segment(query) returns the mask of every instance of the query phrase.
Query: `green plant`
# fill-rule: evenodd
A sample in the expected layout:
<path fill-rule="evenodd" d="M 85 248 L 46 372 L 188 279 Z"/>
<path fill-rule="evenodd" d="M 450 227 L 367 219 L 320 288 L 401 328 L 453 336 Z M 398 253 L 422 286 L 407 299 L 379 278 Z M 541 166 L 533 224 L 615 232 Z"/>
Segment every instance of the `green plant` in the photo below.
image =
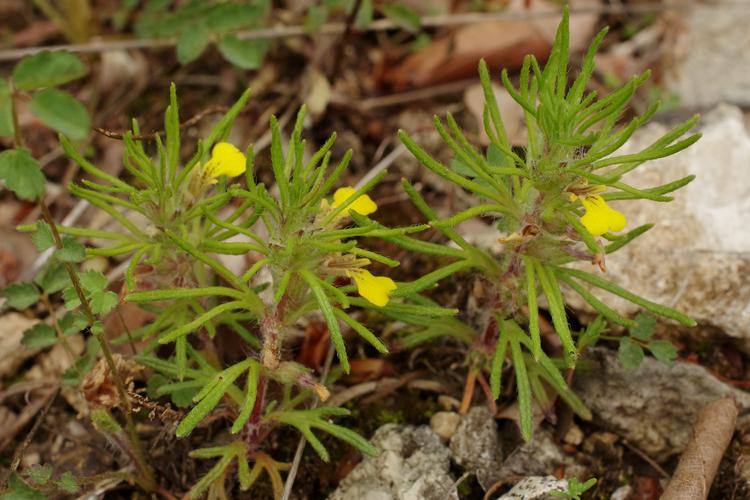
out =
<path fill-rule="evenodd" d="M 268 39 L 250 40 L 240 40 L 234 35 L 238 30 L 263 27 L 270 12 L 270 2 L 266 0 L 247 0 L 236 2 L 193 0 L 173 6 L 172 2 L 160 0 L 150 0 L 143 8 L 134 27 L 137 36 L 151 38 L 176 38 L 177 58 L 182 65 L 198 59 L 211 44 L 215 43 L 222 56 L 233 65 L 243 69 L 258 69 L 269 47 Z"/>
<path fill-rule="evenodd" d="M 147 388 L 153 396 L 168 395 L 177 406 L 193 406 L 176 428 L 177 437 L 185 437 L 205 422 L 221 403 L 235 420 L 230 431 L 238 437 L 228 444 L 194 451 L 194 458 L 220 458 L 213 468 L 192 488 L 193 497 L 207 490 L 222 491 L 229 471 L 236 467 L 242 489 L 248 489 L 262 471 L 267 472 L 278 495 L 279 471 L 286 468 L 263 451 L 263 441 L 276 426 L 294 426 L 325 461 L 329 454 L 313 431 L 326 432 L 370 454 L 375 450 L 365 439 L 328 419 L 349 414 L 344 408 L 311 407 L 314 398 L 327 399 L 328 391 L 308 368 L 282 358 L 283 343 L 301 319 L 319 313 L 325 320 L 343 370 L 349 372 L 343 325 L 380 352 L 388 350 L 375 334 L 352 314 L 353 310 L 386 308 L 428 318 L 453 315 L 456 311 L 389 298 L 398 287 L 390 278 L 374 276 L 365 268 L 372 260 L 393 268 L 398 262 L 357 245 L 360 238 L 397 237 L 423 230 L 426 226 L 388 228 L 362 220 L 378 207 L 365 193 L 383 177 L 384 171 L 360 188 L 340 188 L 327 197 L 348 164 L 351 152 L 329 169 L 335 134 L 306 160 L 302 130 L 304 107 L 297 118 L 286 155 L 282 149 L 282 131 L 272 118 L 271 168 L 279 195 L 274 195 L 255 179 L 252 146 L 244 153 L 223 141 L 250 95 L 247 91 L 200 143 L 191 159 L 181 167 L 178 105 L 174 85 L 165 117 L 165 141 L 156 135 L 156 158 L 151 159 L 138 135 L 137 123 L 125 136 L 124 166 L 132 178 L 124 181 L 105 173 L 83 157 L 66 137 L 59 138 L 66 153 L 96 180 L 71 185 L 69 191 L 109 214 L 120 228 L 110 231 L 53 226 L 63 236 L 111 241 L 107 246 L 85 248 L 86 255 L 130 259 L 124 277 L 124 300 L 141 305 L 155 315 L 154 321 L 113 342 L 145 342 L 136 360 L 161 376 Z M 115 304 L 101 275 L 78 273 L 81 289 L 96 313 L 104 313 Z M 214 336 L 231 331 L 244 341 L 248 355 L 240 361 L 216 366 L 217 353 L 210 354 Z M 241 276 L 234 275 L 216 255 L 254 255 L 255 263 Z M 39 223 L 19 229 L 34 232 L 34 240 L 49 244 L 49 224 Z M 75 308 L 81 301 L 73 292 L 63 293 L 67 308 Z M 28 334 L 30 340 L 53 339 L 45 326 L 46 334 Z M 171 345 L 168 356 L 157 355 L 157 346 Z M 227 180 L 245 174 L 245 187 Z M 135 213 L 148 222 L 139 226 L 130 220 Z M 76 260 L 84 257 L 83 247 L 75 249 Z M 16 306 L 29 306 L 30 300 L 17 299 Z M 348 228 L 351 218 L 361 223 Z"/>
<path fill-rule="evenodd" d="M 424 165 L 439 176 L 476 195 L 480 203 L 446 219 L 440 219 L 412 185 L 404 179 L 404 188 L 431 226 L 441 231 L 453 245 L 442 249 L 432 246 L 424 251 L 454 258 L 453 262 L 399 289 L 396 295 L 422 291 L 440 279 L 466 270 L 479 274 L 485 286 L 487 314 L 477 323 L 478 333 L 468 324 L 449 331 L 433 323 L 403 339 L 407 347 L 442 334 L 455 336 L 470 344 L 468 388 L 473 387 L 474 379 L 489 373 L 492 398 L 499 397 L 503 370 L 508 357 L 514 370 L 522 434 L 527 441 L 532 435 L 532 399 L 543 407 L 550 403 L 545 386 L 549 386 L 583 418 L 589 418 L 589 411 L 569 388 L 559 368 L 573 368 L 580 353 L 567 319 L 561 286 L 569 287 L 609 321 L 630 329 L 638 323 L 617 313 L 591 291 L 591 287 L 627 299 L 652 313 L 691 326 L 695 324 L 687 315 L 633 294 L 595 273 L 582 270 L 580 264 L 588 262 L 604 271 L 606 257 L 653 227 L 650 223 L 617 235 L 626 225 L 625 216 L 607 204 L 616 200 L 670 201 L 668 194 L 694 180 L 692 175 L 661 186 L 641 190 L 622 181 L 623 176 L 645 162 L 681 151 L 699 139 L 699 134 L 683 137 L 696 122 L 697 116 L 676 127 L 638 153 L 618 155 L 617 150 L 657 111 L 657 103 L 622 127 L 618 125 L 635 90 L 648 79 L 648 71 L 600 99 L 595 91 L 585 92 L 594 68 L 594 55 L 607 30 L 602 30 L 594 39 L 583 60 L 582 68 L 570 85 L 568 79 L 568 14 L 566 9 L 549 58 L 543 70 L 533 56 L 525 57 L 518 87 L 513 86 L 506 70 L 501 74 L 504 87 L 523 110 L 528 131 L 528 145 L 522 150 L 513 148 L 508 139 L 490 82 L 488 67 L 482 60 L 478 70 L 485 95 L 484 128 L 491 142 L 483 153 L 470 143 L 451 114 L 444 121 L 435 117 L 436 129 L 455 156 L 449 168 L 431 156 L 403 131 L 399 133 L 404 144 Z M 469 243 L 455 228 L 462 222 L 476 217 L 492 218 L 504 250 L 498 257 Z M 562 360 L 552 359 L 543 348 L 539 320 L 541 294 L 545 299 L 562 351 Z"/>
<path fill-rule="evenodd" d="M 597 478 L 591 478 L 582 483 L 578 479 L 574 477 L 567 480 L 568 486 L 566 491 L 553 491 L 549 494 L 554 497 L 575 500 L 580 500 L 583 493 L 584 493 L 594 486 L 597 482 Z"/>
<path fill-rule="evenodd" d="M 14 102 L 20 99 L 29 100 L 29 110 L 46 125 L 76 140 L 85 138 L 90 129 L 90 119 L 86 108 L 70 94 L 55 88 L 85 76 L 88 71 L 86 65 L 72 53 L 43 51 L 35 55 L 24 58 L 14 66 L 10 79 L 0 79 L 0 136 L 16 136 L 16 143 L 21 143 L 19 127 L 13 112 Z M 13 174 L 9 171 L 5 178 L 5 182 L 14 182 Z"/>

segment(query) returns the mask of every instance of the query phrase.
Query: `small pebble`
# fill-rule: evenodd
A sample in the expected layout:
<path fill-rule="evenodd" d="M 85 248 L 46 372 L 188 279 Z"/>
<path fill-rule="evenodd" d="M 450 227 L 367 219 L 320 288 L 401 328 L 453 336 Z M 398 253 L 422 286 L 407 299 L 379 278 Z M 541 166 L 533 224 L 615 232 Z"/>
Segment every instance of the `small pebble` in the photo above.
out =
<path fill-rule="evenodd" d="M 576 424 L 572 424 L 567 431 L 564 437 L 564 442 L 572 445 L 577 446 L 581 444 L 584 436 L 582 430 Z"/>
<path fill-rule="evenodd" d="M 433 415 L 430 420 L 430 425 L 433 431 L 444 441 L 448 441 L 455 433 L 461 418 L 459 414 L 454 412 L 442 411 L 444 412 L 438 412 Z"/>

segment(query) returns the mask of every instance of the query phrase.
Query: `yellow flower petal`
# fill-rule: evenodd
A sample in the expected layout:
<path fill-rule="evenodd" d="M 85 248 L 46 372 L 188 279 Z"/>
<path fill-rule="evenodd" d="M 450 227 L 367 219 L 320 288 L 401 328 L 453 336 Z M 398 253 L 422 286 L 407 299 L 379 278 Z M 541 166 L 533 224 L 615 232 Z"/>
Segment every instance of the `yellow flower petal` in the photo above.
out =
<path fill-rule="evenodd" d="M 599 195 L 591 195 L 581 199 L 583 205 L 586 212 L 581 218 L 581 222 L 592 235 L 599 236 L 611 231 L 614 232 L 621 231 L 625 226 L 627 221 L 625 216 L 620 212 L 609 207 L 604 199 Z"/>
<path fill-rule="evenodd" d="M 369 215 L 377 210 L 377 206 L 373 200 L 366 194 L 360 196 L 347 207 L 344 212 L 348 213 L 351 209 L 362 215 Z M 349 187 L 344 187 L 336 190 L 333 196 L 333 200 L 332 207 L 335 208 L 346 202 L 357 191 L 353 188 Z"/>
<path fill-rule="evenodd" d="M 390 299 L 390 295 L 397 287 L 394 281 L 387 277 L 374 276 L 368 271 L 364 269 L 351 269 L 348 273 L 354 280 L 360 295 L 367 300 L 377 306 L 382 307 L 386 305 Z"/>
<path fill-rule="evenodd" d="M 220 176 L 225 176 L 234 177 L 240 175 L 246 171 L 246 157 L 240 150 L 231 144 L 226 142 L 220 142 L 213 147 L 211 158 L 204 166 L 204 170 L 209 178 L 213 179 Z"/>

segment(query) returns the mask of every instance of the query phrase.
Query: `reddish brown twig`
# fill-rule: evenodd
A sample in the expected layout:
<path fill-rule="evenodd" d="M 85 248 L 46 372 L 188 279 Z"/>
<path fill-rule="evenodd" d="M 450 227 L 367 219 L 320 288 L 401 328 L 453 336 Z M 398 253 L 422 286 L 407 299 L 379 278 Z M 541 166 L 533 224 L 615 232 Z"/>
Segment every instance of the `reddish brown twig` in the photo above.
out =
<path fill-rule="evenodd" d="M 706 499 L 724 453 L 732 438 L 735 428 L 738 410 L 734 400 L 730 398 L 725 398 L 714 401 L 703 408 L 699 414 L 693 430 L 693 436 L 682 455 L 671 480 L 661 500 L 702 500 Z"/>
<path fill-rule="evenodd" d="M 229 109 L 225 106 L 213 106 L 208 108 L 207 108 L 180 124 L 180 129 L 183 129 L 192 126 L 207 116 L 213 114 L 224 113 Z M 123 140 L 126 133 L 113 131 L 98 127 L 92 128 L 98 133 L 112 139 Z M 157 136 L 163 136 L 166 132 L 162 130 L 146 134 L 133 135 L 132 140 L 155 140 Z"/>

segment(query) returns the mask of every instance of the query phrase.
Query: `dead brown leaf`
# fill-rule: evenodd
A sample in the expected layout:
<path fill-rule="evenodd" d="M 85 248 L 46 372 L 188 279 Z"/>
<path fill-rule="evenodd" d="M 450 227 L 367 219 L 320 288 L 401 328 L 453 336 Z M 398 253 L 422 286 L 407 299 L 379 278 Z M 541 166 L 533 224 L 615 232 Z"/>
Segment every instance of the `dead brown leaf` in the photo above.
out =
<path fill-rule="evenodd" d="M 396 370 L 394 365 L 382 359 L 374 358 L 369 358 L 365 359 L 358 359 L 350 361 L 351 372 L 343 379 L 349 383 L 360 383 L 365 381 L 377 379 L 394 374 Z"/>
<path fill-rule="evenodd" d="M 34 356 L 39 350 L 25 347 L 21 342 L 23 336 L 23 332 L 38 322 L 38 320 L 29 318 L 19 313 L 12 312 L 0 317 L 0 379 L 6 376 L 13 374 L 22 363 L 29 358 Z"/>
<path fill-rule="evenodd" d="M 396 67 L 386 71 L 383 79 L 397 89 L 409 87 L 419 87 L 474 76 L 479 60 L 484 57 L 490 67 L 519 68 L 526 54 L 532 54 L 538 59 L 543 60 L 548 56 L 561 16 L 540 16 L 520 19 L 501 19 L 463 26 L 444 36 L 436 38 L 430 45 L 410 56 Z M 584 50 L 589 42 L 598 17 L 595 13 L 571 14 L 570 39 L 571 52 Z M 527 12 L 548 12 L 556 8 L 554 3 L 543 0 L 535 0 L 527 9 L 523 0 L 512 0 L 505 11 L 510 13 Z M 600 5 L 600 0 L 570 0 L 571 9 L 593 7 Z"/>
<path fill-rule="evenodd" d="M 96 365 L 83 379 L 80 386 L 86 400 L 93 406 L 104 407 L 110 409 L 119 406 L 120 402 L 116 384 L 111 372 L 104 358 L 100 358 Z M 117 354 L 113 354 L 116 369 L 126 388 L 131 384 L 135 376 L 141 369 L 139 366 Z"/>

